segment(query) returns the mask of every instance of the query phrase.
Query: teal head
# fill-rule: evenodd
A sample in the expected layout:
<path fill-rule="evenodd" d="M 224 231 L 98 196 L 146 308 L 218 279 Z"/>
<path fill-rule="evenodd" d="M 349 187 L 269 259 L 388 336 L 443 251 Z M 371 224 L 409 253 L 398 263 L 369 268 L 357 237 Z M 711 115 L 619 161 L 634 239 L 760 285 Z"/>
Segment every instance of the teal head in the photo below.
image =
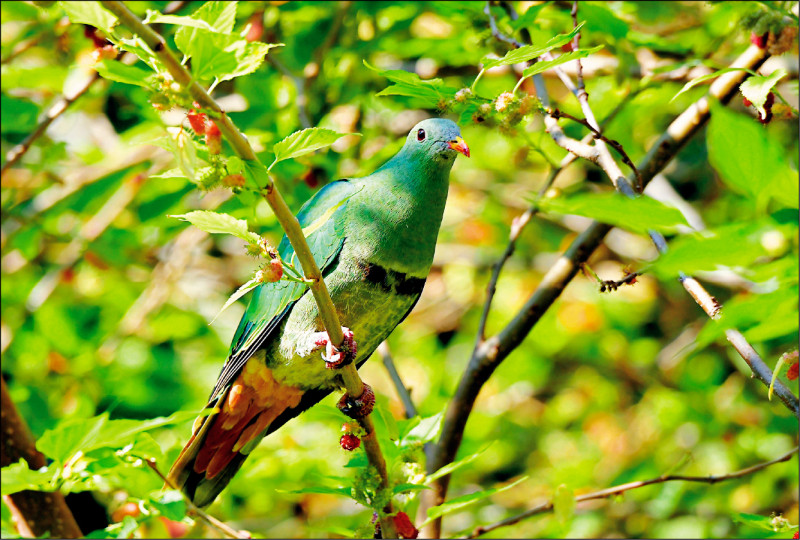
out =
<path fill-rule="evenodd" d="M 438 118 L 431 118 L 422 121 L 415 125 L 409 133 L 403 150 L 408 156 L 451 166 L 457 154 L 460 153 L 467 157 L 470 155 L 469 148 L 461 136 L 460 130 L 457 124 L 450 120 Z"/>

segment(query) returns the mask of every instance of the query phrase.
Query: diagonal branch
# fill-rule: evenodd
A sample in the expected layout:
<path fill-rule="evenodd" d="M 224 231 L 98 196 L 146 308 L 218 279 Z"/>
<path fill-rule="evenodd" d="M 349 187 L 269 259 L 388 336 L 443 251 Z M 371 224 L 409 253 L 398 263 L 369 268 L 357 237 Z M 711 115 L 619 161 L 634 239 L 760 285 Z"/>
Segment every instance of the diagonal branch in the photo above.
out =
<path fill-rule="evenodd" d="M 101 0 L 101 4 L 115 15 L 123 25 L 140 37 L 158 57 L 177 83 L 181 85 L 209 116 L 215 119 L 220 130 L 240 158 L 250 162 L 260 170 L 265 170 L 248 141 L 233 123 L 229 117 L 177 59 L 162 36 L 146 25 L 120 1 Z M 310 280 L 309 287 L 317 305 L 323 323 L 332 343 L 337 346 L 341 344 L 344 338 L 338 315 L 320 270 L 314 259 L 298 221 L 287 205 L 271 176 L 266 174 L 266 185 L 262 187 L 261 194 L 269 204 L 296 253 L 306 278 Z M 369 415 L 358 420 L 366 434 L 362 439 L 370 463 L 379 473 L 381 490 L 390 488 L 385 462 Z M 354 398 L 361 397 L 365 388 L 353 362 L 340 370 L 347 393 Z M 385 537 L 396 537 L 394 522 L 388 515 L 394 512 L 390 498 L 381 515 L 381 526 Z"/>
<path fill-rule="evenodd" d="M 486 340 L 472 356 L 446 412 L 443 428 L 438 445 L 431 453 L 427 471 L 432 472 L 453 461 L 460 445 L 466 423 L 481 387 L 504 359 L 518 346 L 579 270 L 580 263 L 585 262 L 612 227 L 595 221 L 574 240 L 572 244 L 547 273 L 539 286 L 508 325 L 498 334 Z M 739 84 L 749 75 L 739 70 L 721 75 L 710 87 L 708 94 L 693 104 L 673 121 L 643 159 L 638 167 L 645 185 L 663 168 L 708 120 L 710 99 L 717 99 L 724 103 L 728 102 L 736 92 Z M 420 512 L 424 515 L 426 509 L 444 502 L 449 482 L 449 475 L 435 480 L 432 493 L 424 493 Z M 732 65 L 755 70 L 767 59 L 769 53 L 755 46 L 749 46 Z M 424 533 L 428 536 L 440 536 L 441 521 L 436 519 Z M 616 177 L 624 179 L 620 171 Z"/>
<path fill-rule="evenodd" d="M 602 490 L 574 497 L 575 502 L 579 503 L 591 500 L 604 499 L 619 495 L 632 490 L 651 485 L 674 481 L 681 481 L 710 484 L 712 485 L 721 482 L 741 478 L 755 473 L 778 463 L 789 461 L 798 451 L 798 446 L 783 455 L 770 461 L 760 463 L 728 474 L 703 476 L 666 475 L 642 481 L 631 482 Z M 493 524 L 477 527 L 466 538 L 476 538 L 484 534 L 499 528 L 515 524 L 529 517 L 551 511 L 555 508 L 552 500 L 536 506 L 526 511 Z"/>

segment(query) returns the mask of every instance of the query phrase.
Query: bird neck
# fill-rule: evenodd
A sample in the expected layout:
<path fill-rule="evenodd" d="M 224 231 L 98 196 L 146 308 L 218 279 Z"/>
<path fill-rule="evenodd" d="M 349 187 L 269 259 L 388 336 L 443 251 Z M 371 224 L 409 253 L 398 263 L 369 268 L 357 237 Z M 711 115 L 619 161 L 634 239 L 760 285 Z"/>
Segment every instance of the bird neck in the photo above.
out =
<path fill-rule="evenodd" d="M 452 160 L 441 162 L 418 156 L 404 148 L 373 174 L 363 179 L 363 187 L 359 194 L 360 210 L 351 214 L 351 234 L 357 235 L 363 250 L 359 257 L 370 262 L 414 276 L 426 276 L 431 266 L 449 187 L 449 176 Z"/>

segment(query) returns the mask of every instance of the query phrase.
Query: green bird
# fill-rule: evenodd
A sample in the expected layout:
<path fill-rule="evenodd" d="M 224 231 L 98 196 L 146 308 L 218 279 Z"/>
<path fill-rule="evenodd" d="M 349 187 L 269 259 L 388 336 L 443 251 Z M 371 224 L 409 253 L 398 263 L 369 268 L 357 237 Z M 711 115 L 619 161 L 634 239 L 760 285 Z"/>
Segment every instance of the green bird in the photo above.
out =
<path fill-rule="evenodd" d="M 223 490 L 261 439 L 316 403 L 342 384 L 336 369 L 326 369 L 347 358 L 360 366 L 405 318 L 418 301 L 431 265 L 448 192 L 450 171 L 458 152 L 469 157 L 469 150 L 454 121 L 433 118 L 422 121 L 411 130 L 402 149 L 374 173 L 361 178 L 335 181 L 325 186 L 304 204 L 297 216 L 302 227 L 313 232 L 306 237 L 336 307 L 346 339 L 339 351 L 330 344 L 312 294 L 304 284 L 285 280 L 258 285 L 234 335 L 227 359 L 206 406 L 220 411 L 195 421 L 192 435 L 170 471 L 169 478 L 199 506 L 207 506 Z M 291 261 L 295 254 L 285 235 L 278 249 L 282 260 Z"/>

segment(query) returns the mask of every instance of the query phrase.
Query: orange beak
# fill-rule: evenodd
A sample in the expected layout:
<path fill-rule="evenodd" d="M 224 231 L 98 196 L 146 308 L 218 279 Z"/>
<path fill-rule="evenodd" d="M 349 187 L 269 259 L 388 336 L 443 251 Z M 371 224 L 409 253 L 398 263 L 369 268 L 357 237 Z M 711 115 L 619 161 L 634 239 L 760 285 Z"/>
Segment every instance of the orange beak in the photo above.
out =
<path fill-rule="evenodd" d="M 460 153 L 469 158 L 470 156 L 470 152 L 468 147 L 465 141 L 459 136 L 454 140 L 448 142 L 449 147 L 454 150 Z"/>

